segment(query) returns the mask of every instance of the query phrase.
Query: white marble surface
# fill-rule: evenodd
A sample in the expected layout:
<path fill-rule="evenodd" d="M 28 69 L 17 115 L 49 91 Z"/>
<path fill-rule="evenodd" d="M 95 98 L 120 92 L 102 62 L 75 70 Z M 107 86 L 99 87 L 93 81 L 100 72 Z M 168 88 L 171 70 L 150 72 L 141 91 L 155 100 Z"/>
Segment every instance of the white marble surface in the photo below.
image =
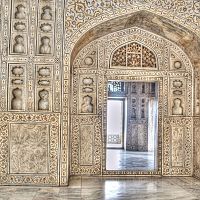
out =
<path fill-rule="evenodd" d="M 154 170 L 156 165 L 154 162 L 154 153 L 152 152 L 141 152 L 131 151 L 127 151 L 123 149 L 107 149 L 106 154 L 106 169 L 109 170 L 150 170 Z"/>
<path fill-rule="evenodd" d="M 102 178 L 72 177 L 70 183 L 70 187 L 39 187 L 28 187 L 0 186 L 0 200 L 133 200 L 189 200 L 200 200 L 200 181 L 194 178 L 190 177 L 177 177 L 169 178 L 171 177 L 155 178 Z"/>

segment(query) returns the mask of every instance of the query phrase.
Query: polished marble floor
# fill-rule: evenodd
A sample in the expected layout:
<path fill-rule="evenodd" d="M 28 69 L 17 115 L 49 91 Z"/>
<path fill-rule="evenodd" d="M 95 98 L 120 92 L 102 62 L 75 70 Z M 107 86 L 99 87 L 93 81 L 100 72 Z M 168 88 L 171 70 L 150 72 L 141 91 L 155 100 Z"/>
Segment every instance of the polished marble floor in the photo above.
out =
<path fill-rule="evenodd" d="M 69 187 L 26 187 L 2 186 L 0 188 L 0 200 L 200 200 L 200 181 L 191 177 L 177 177 L 169 178 L 171 177 L 155 178 L 126 178 L 112 178 L 72 177 L 70 183 Z"/>
<path fill-rule="evenodd" d="M 152 152 L 140 152 L 128 151 L 121 149 L 107 149 L 106 156 L 106 169 L 109 170 L 154 170 L 155 168 L 154 153 Z"/>

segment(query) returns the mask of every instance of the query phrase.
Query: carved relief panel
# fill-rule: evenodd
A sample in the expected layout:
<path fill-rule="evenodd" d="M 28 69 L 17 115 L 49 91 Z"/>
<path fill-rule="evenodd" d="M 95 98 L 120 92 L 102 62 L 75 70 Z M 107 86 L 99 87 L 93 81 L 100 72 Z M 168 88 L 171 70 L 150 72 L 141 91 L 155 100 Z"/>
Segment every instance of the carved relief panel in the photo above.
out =
<path fill-rule="evenodd" d="M 102 146 L 101 131 L 102 130 L 101 123 L 102 123 L 100 117 L 96 116 L 73 116 L 72 119 L 72 126 L 73 134 L 71 138 L 73 142 L 71 146 L 72 150 L 71 165 L 71 173 L 72 175 L 77 174 L 101 174 L 101 144 Z"/>
<path fill-rule="evenodd" d="M 192 134 L 193 130 L 193 123 L 192 118 L 181 118 L 175 117 L 177 118 L 166 118 L 164 121 L 164 131 L 163 146 L 164 150 L 163 157 L 163 174 L 166 175 L 175 175 L 173 176 L 180 175 L 186 175 L 191 176 L 193 172 L 193 153 L 192 155 L 193 149 L 193 141 L 192 143 L 193 138 Z"/>
<path fill-rule="evenodd" d="M 182 127 L 174 127 L 176 126 L 172 127 L 172 135 L 171 139 L 172 149 L 171 153 L 172 159 L 171 157 L 172 161 L 172 167 L 183 167 L 184 165 L 184 135 L 185 137 L 184 132 L 184 128 Z"/>
<path fill-rule="evenodd" d="M 97 49 L 95 49 L 93 50 L 87 54 L 80 64 L 80 67 L 83 68 L 97 68 L 98 64 L 97 66 L 97 58 L 98 54 L 97 56 L 98 52 Z"/>
<path fill-rule="evenodd" d="M 58 159 L 59 153 L 59 147 L 60 137 L 59 133 L 60 127 L 60 114 L 45 114 L 41 115 L 37 114 L 18 114 L 0 113 L 0 139 L 1 143 L 0 162 L 0 167 L 1 173 L 0 180 L 0 184 L 6 184 L 8 185 L 13 184 L 17 185 L 32 184 L 38 184 L 58 185 L 59 181 Z M 38 176 L 34 176 L 35 173 Z"/>
<path fill-rule="evenodd" d="M 170 70 L 177 71 L 185 71 L 185 66 L 183 62 L 177 55 L 174 51 L 171 51 L 170 58 Z"/>
<path fill-rule="evenodd" d="M 48 145 L 49 137 L 49 124 L 39 124 L 35 123 L 31 124 L 23 123 L 11 123 L 10 126 L 10 172 L 11 174 L 30 173 L 48 173 L 48 168 L 49 160 L 48 153 L 49 149 Z"/>
<path fill-rule="evenodd" d="M 81 125 L 80 128 L 81 137 L 80 140 L 81 141 L 80 148 L 81 152 L 80 153 L 80 165 L 84 166 L 85 165 L 92 166 L 93 164 L 93 148 L 94 134 L 95 130 L 94 129 L 94 125 Z"/>
<path fill-rule="evenodd" d="M 75 68 L 92 69 L 97 69 L 98 67 L 98 48 L 97 44 L 92 44 L 89 49 L 84 49 L 80 52 L 81 54 L 82 59 L 81 60 L 77 59 L 74 62 L 74 66 Z"/>

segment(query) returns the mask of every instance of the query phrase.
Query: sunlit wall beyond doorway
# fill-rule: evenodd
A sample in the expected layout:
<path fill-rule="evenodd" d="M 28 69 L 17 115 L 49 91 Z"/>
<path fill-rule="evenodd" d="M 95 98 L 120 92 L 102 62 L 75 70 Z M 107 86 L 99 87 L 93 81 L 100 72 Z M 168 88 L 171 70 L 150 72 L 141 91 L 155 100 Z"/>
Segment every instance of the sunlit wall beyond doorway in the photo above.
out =
<path fill-rule="evenodd" d="M 108 135 L 107 136 L 107 148 L 124 148 L 124 135 L 125 137 L 124 130 L 125 132 L 124 125 L 124 120 L 125 112 L 124 114 L 125 103 L 125 99 L 115 98 L 112 99 L 108 99 L 107 104 L 108 104 L 107 117 L 108 122 L 107 131 Z"/>

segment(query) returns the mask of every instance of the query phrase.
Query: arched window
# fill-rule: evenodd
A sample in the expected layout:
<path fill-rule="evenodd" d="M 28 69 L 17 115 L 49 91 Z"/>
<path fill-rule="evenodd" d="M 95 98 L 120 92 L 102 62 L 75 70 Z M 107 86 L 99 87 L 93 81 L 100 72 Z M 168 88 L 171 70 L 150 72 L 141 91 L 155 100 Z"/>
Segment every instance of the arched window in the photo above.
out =
<path fill-rule="evenodd" d="M 137 68 L 156 68 L 156 58 L 153 52 L 146 47 L 142 45 L 135 42 L 132 42 L 121 47 L 114 51 L 111 62 L 111 66 L 114 67 L 120 67 Z"/>

